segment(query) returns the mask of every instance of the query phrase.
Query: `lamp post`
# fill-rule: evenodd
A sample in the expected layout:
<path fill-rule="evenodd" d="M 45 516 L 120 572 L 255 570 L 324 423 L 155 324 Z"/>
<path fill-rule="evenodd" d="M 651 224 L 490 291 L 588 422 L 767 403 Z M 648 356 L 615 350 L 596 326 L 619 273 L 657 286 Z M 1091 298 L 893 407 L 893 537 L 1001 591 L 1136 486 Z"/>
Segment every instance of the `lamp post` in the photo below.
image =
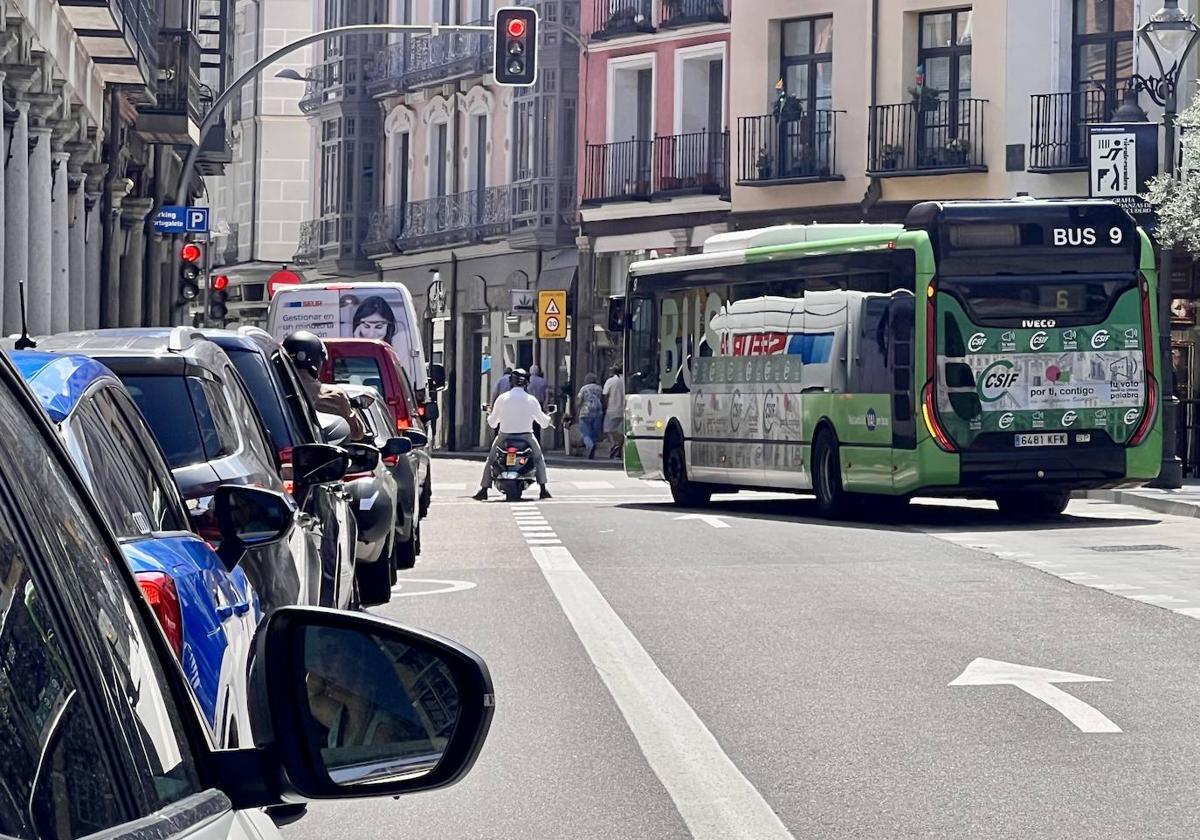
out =
<path fill-rule="evenodd" d="M 1164 7 L 1154 13 L 1138 31 L 1138 35 L 1149 51 L 1158 69 L 1158 76 L 1135 75 L 1128 83 L 1131 91 L 1145 91 L 1155 103 L 1163 108 L 1164 142 L 1162 173 L 1173 178 L 1176 170 L 1175 136 L 1178 105 L 1178 81 L 1184 64 L 1200 38 L 1200 27 L 1178 7 L 1178 0 L 1164 0 Z M 1176 451 L 1176 431 L 1179 402 L 1174 392 L 1170 310 L 1173 249 L 1160 244 L 1158 301 L 1161 406 L 1163 413 L 1163 446 L 1160 473 L 1151 486 L 1166 489 L 1180 488 L 1183 482 L 1183 465 Z"/>

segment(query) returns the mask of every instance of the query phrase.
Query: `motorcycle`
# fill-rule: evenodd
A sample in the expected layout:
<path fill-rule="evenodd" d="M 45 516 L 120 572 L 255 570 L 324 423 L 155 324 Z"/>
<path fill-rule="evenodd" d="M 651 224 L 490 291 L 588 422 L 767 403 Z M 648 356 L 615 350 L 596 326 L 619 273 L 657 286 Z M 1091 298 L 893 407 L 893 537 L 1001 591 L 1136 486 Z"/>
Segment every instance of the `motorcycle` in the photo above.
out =
<path fill-rule="evenodd" d="M 507 502 L 515 502 L 521 500 L 526 489 L 536 482 L 533 454 L 532 449 L 526 441 L 519 437 L 500 435 L 501 456 L 491 466 L 492 485 L 503 493 Z M 546 412 L 552 417 L 557 411 L 557 406 L 550 406 Z M 485 411 L 489 408 L 484 406 Z"/>

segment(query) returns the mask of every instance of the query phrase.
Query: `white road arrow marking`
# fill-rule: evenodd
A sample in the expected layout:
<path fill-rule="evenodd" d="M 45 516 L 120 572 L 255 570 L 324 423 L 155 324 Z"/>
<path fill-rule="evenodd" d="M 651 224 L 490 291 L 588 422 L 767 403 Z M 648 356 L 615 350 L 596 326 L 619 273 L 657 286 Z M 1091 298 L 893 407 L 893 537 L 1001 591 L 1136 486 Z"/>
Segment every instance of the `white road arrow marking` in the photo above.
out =
<path fill-rule="evenodd" d="M 985 658 L 977 658 L 948 686 L 1012 685 L 1050 706 L 1065 717 L 1083 733 L 1121 733 L 1121 729 L 1097 709 L 1056 687 L 1054 683 L 1110 682 L 1108 679 L 1054 670 L 1014 664 Z"/>
<path fill-rule="evenodd" d="M 705 522 L 714 528 L 729 528 L 730 526 L 718 517 L 713 515 L 697 514 L 689 514 L 675 517 L 675 521 L 688 520 L 699 520 Z"/>

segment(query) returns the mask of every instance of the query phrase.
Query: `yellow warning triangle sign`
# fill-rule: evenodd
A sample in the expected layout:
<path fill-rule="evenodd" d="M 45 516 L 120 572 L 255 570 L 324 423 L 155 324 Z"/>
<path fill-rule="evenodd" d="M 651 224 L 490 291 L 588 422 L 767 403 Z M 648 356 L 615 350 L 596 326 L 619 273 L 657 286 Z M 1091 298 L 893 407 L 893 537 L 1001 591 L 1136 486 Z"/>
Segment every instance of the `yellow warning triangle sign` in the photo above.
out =
<path fill-rule="evenodd" d="M 546 305 L 544 312 L 545 315 L 556 315 L 561 314 L 555 298 L 549 298 Z"/>

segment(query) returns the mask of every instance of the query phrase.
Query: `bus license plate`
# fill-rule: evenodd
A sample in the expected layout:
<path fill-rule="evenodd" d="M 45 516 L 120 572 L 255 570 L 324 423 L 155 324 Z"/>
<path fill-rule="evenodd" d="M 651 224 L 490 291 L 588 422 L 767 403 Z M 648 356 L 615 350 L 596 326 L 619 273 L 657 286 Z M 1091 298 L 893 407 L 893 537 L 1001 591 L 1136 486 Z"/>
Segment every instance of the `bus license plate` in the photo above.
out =
<path fill-rule="evenodd" d="M 1024 434 L 1015 434 L 1015 447 L 1064 446 L 1068 444 L 1068 437 L 1066 433 L 1028 433 Z"/>

